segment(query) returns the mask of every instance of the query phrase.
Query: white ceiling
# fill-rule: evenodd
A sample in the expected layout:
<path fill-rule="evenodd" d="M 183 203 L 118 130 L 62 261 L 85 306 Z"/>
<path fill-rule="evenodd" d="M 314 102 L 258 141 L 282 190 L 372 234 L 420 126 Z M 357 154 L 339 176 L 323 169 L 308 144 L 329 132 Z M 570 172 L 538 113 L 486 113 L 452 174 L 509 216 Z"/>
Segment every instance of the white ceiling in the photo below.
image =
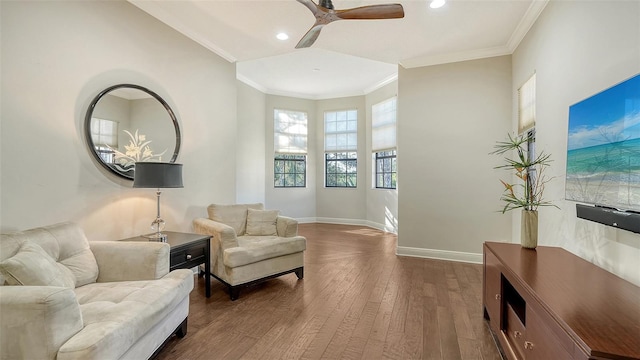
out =
<path fill-rule="evenodd" d="M 368 20 L 341 20 L 325 26 L 314 46 L 304 49 L 295 49 L 296 44 L 316 20 L 308 8 L 294 0 L 127 0 L 136 6 L 231 62 L 236 62 L 238 79 L 266 93 L 316 99 L 363 95 L 397 78 L 397 65 L 408 68 L 510 54 L 515 48 L 544 8 L 548 0 L 450 0 L 440 9 L 431 9 L 427 0 L 394 1 L 374 0 L 334 0 L 333 5 L 338 9 L 386 3 L 402 3 L 405 13 L 404 19 Z M 274 37 L 280 32 L 288 33 L 290 39 L 282 41 Z"/>

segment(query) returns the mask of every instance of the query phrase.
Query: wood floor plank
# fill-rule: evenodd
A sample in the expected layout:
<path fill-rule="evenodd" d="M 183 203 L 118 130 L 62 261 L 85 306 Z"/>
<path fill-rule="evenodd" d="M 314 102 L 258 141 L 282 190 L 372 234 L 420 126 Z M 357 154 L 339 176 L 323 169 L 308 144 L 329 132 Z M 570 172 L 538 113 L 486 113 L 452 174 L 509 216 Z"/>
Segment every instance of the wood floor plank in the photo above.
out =
<path fill-rule="evenodd" d="M 441 335 L 438 323 L 437 307 L 437 299 L 434 297 L 425 297 L 423 303 L 423 349 L 422 358 L 428 360 L 437 360 L 442 359 Z"/>
<path fill-rule="evenodd" d="M 403 357 L 406 359 L 416 359 L 421 358 L 423 347 L 422 343 L 423 339 L 423 295 L 424 291 L 423 286 L 424 282 L 423 277 L 423 266 L 424 262 L 419 262 L 414 269 L 411 277 L 407 315 L 405 323 L 404 335 L 405 343 L 404 341 Z"/>
<path fill-rule="evenodd" d="M 307 249 L 305 253 L 305 278 L 299 281 L 293 273 L 242 290 L 238 301 L 230 301 L 224 286 L 212 279 L 212 297 L 204 297 L 205 286 L 203 277 L 195 277 L 195 287 L 190 296 L 190 311 L 187 335 L 183 338 L 172 337 L 154 360 L 243 359 L 367 359 L 499 360 L 500 356 L 483 318 L 482 303 L 482 265 L 396 256 L 397 239 L 395 235 L 362 226 L 319 224 L 299 224 L 299 233 L 307 238 Z"/>
<path fill-rule="evenodd" d="M 438 306 L 437 311 L 438 320 L 441 344 L 442 356 L 442 360 L 461 360 L 461 356 L 460 349 L 452 313 L 450 308 Z"/>

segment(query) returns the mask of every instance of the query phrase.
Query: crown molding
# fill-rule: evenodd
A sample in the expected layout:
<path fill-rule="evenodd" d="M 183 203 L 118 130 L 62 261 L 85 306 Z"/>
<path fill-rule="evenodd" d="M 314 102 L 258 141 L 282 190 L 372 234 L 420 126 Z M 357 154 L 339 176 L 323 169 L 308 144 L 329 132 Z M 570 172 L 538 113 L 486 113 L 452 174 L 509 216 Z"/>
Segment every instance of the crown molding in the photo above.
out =
<path fill-rule="evenodd" d="M 371 86 L 364 89 L 364 94 L 366 95 L 371 93 L 376 90 L 377 90 L 390 83 L 397 80 L 398 78 L 398 74 L 396 71 L 396 73 L 386 78 Z"/>
<path fill-rule="evenodd" d="M 499 47 L 486 48 L 460 52 L 432 55 L 403 60 L 399 64 L 405 68 L 412 68 L 458 62 L 498 56 L 509 55 L 512 53 L 506 46 L 497 46 Z"/>
<path fill-rule="evenodd" d="M 206 37 L 195 31 L 190 30 L 188 26 L 184 25 L 181 21 L 177 20 L 175 15 L 161 7 L 162 1 L 131 0 L 127 0 L 128 2 L 157 19 L 209 50 L 213 52 L 232 64 L 238 60 L 233 56 L 216 45 L 206 39 Z"/>
<path fill-rule="evenodd" d="M 268 93 L 268 89 L 248 78 L 241 74 L 236 71 L 236 79 L 257 90 L 263 93 Z"/>
<path fill-rule="evenodd" d="M 507 44 L 507 48 L 513 53 L 523 39 L 536 21 L 550 0 L 534 0 L 530 5 L 525 14 L 512 34 Z"/>
<path fill-rule="evenodd" d="M 550 0 L 534 0 L 531 4 L 518 24 L 505 45 L 489 48 L 478 49 L 462 52 L 423 56 L 401 61 L 399 64 L 405 68 L 411 68 L 443 64 L 506 55 L 511 55 L 519 45 L 538 18 Z"/>

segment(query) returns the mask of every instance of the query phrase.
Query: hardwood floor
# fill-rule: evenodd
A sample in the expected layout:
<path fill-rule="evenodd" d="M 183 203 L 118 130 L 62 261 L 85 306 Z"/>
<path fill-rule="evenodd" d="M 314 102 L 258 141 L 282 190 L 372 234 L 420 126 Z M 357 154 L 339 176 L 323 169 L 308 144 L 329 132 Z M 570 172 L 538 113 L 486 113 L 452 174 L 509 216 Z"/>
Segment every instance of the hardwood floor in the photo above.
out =
<path fill-rule="evenodd" d="M 204 277 L 197 277 L 191 297 L 187 336 L 182 339 L 173 336 L 158 355 L 157 359 L 461 359 L 501 359 L 483 318 L 482 305 L 482 265 L 395 256 L 396 236 L 366 227 L 322 224 L 300 224 L 299 233 L 307 238 L 307 249 L 305 253 L 305 278 L 300 280 L 292 273 L 241 291 L 239 300 L 232 302 L 221 283 L 212 278 L 212 297 L 204 297 Z"/>

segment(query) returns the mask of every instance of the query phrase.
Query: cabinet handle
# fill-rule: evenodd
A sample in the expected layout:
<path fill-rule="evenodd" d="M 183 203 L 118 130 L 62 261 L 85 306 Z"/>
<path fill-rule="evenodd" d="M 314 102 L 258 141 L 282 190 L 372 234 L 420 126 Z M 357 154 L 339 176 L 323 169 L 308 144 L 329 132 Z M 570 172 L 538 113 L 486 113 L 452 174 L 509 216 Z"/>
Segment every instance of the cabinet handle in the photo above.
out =
<path fill-rule="evenodd" d="M 519 338 L 523 335 L 522 334 L 521 332 L 516 330 L 515 332 L 514 330 L 514 334 L 515 338 Z"/>
<path fill-rule="evenodd" d="M 496 294 L 495 297 L 496 300 L 500 300 L 501 299 L 501 295 L 500 294 Z"/>
<path fill-rule="evenodd" d="M 187 254 L 186 257 L 187 260 L 189 260 L 193 257 L 189 254 Z"/>
<path fill-rule="evenodd" d="M 524 344 L 524 348 L 528 350 L 533 350 L 534 345 L 533 343 L 529 341 L 525 341 Z"/>

